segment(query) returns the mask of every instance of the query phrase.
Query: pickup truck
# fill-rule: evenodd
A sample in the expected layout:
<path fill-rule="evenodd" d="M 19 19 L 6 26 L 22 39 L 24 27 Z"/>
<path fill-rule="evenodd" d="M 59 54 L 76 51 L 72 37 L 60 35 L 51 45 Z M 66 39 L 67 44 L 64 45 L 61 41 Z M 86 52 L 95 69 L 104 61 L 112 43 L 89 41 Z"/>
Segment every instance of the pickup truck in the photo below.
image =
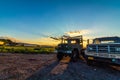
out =
<path fill-rule="evenodd" d="M 92 44 L 88 44 L 86 49 L 85 52 L 85 58 L 87 62 L 88 65 L 93 65 L 93 63 L 97 63 L 101 62 L 106 63 L 118 65 L 120 65 L 120 37 L 115 37 L 117 36 L 113 37 L 105 37 L 97 38 L 93 39 L 93 43 Z"/>

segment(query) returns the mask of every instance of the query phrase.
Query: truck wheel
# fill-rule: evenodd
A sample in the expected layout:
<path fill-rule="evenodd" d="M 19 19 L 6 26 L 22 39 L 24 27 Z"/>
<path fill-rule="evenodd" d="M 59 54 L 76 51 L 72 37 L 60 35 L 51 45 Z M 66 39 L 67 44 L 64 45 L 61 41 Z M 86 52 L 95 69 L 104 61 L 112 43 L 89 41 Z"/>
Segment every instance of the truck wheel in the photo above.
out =
<path fill-rule="evenodd" d="M 73 50 L 72 53 L 71 57 L 71 61 L 75 61 L 74 62 L 78 61 L 79 57 L 79 54 L 77 50 Z"/>
<path fill-rule="evenodd" d="M 93 66 L 93 61 L 90 60 L 86 60 L 88 66 Z"/>
<path fill-rule="evenodd" d="M 85 52 L 84 51 L 86 50 L 82 49 L 81 52 L 82 57 L 85 59 Z"/>
<path fill-rule="evenodd" d="M 57 55 L 58 62 L 59 61 L 63 58 L 63 54 L 59 53 Z"/>

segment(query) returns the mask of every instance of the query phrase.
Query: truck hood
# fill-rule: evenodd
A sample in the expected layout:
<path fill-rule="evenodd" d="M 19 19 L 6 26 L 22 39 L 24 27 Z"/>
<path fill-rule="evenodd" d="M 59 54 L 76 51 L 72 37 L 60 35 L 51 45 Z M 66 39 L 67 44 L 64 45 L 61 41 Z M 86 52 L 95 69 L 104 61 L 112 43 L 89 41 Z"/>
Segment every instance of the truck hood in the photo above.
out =
<path fill-rule="evenodd" d="M 57 48 L 58 50 L 62 49 L 63 50 L 70 50 L 71 48 L 71 46 L 67 44 L 59 44 Z"/>

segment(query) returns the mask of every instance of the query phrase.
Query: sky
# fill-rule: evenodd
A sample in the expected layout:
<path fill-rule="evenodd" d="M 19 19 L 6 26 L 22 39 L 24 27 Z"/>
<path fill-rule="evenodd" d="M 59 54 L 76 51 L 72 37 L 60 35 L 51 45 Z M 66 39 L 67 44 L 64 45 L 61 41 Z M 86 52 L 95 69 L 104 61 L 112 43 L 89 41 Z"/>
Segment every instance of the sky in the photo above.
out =
<path fill-rule="evenodd" d="M 119 29 L 120 31 L 120 1 L 118 0 L 0 0 L 0 36 L 3 36 L 12 37 L 22 41 L 27 42 L 41 44 L 55 44 L 57 41 L 50 39 L 49 36 L 57 37 L 70 32 L 80 32 L 82 31 L 84 37 L 91 38 L 109 36 L 119 36 L 120 34 Z"/>

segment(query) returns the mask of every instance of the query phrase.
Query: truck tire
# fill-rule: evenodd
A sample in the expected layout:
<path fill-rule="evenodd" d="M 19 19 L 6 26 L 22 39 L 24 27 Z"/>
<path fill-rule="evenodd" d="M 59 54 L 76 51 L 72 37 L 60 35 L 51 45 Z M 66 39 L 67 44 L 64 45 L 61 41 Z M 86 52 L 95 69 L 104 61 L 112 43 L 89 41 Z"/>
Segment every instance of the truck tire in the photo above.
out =
<path fill-rule="evenodd" d="M 86 60 L 88 66 L 93 66 L 93 61 L 91 60 Z"/>
<path fill-rule="evenodd" d="M 81 56 L 85 59 L 86 58 L 85 55 L 85 50 L 83 48 L 81 51 Z"/>
<path fill-rule="evenodd" d="M 75 62 L 79 60 L 79 54 L 78 50 L 73 50 L 72 53 L 71 57 L 71 61 Z"/>
<path fill-rule="evenodd" d="M 57 53 L 57 58 L 59 62 L 63 57 L 63 54 L 61 53 Z"/>

